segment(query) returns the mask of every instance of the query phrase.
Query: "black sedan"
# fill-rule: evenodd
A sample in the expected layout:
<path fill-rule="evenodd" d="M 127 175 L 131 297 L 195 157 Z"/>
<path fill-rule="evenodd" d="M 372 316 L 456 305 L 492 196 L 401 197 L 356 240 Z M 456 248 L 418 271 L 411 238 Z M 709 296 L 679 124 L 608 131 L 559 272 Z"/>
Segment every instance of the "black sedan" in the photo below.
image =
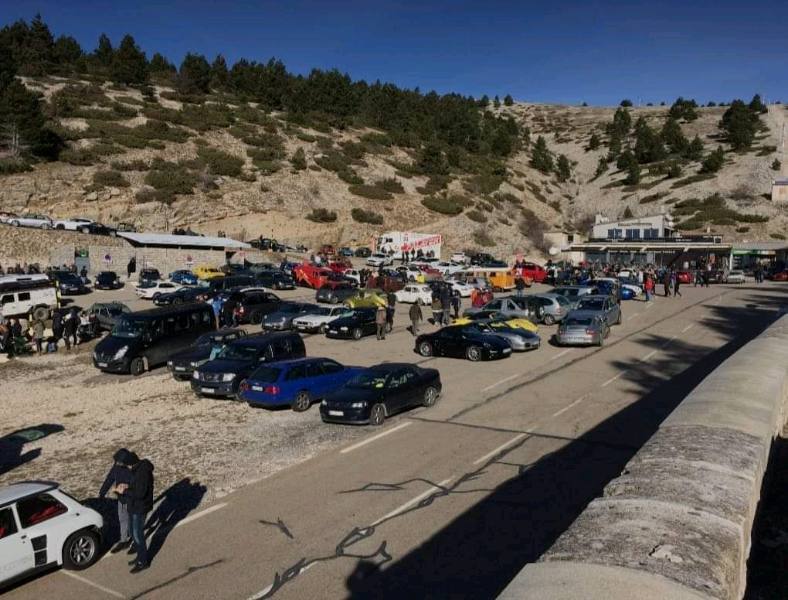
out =
<path fill-rule="evenodd" d="M 201 335 L 191 346 L 170 356 L 167 362 L 168 368 L 176 380 L 186 381 L 192 378 L 194 369 L 217 356 L 220 351 L 229 343 L 247 335 L 243 329 L 221 329 Z"/>
<path fill-rule="evenodd" d="M 65 271 L 56 271 L 49 274 L 50 279 L 55 283 L 62 295 L 68 295 L 85 294 L 90 292 L 90 290 L 79 276 L 71 272 Z"/>
<path fill-rule="evenodd" d="M 316 302 L 335 304 L 341 303 L 357 294 L 358 290 L 355 285 L 350 282 L 346 282 L 330 281 L 319 288 L 316 293 Z"/>
<path fill-rule="evenodd" d="M 121 288 L 125 285 L 124 284 L 115 272 L 109 271 L 103 271 L 98 273 L 94 282 L 94 288 L 101 290 L 113 290 Z"/>
<path fill-rule="evenodd" d="M 376 309 L 370 308 L 355 309 L 352 315 L 336 319 L 330 322 L 325 334 L 327 338 L 350 339 L 358 340 L 367 335 L 371 335 L 376 333 L 376 326 L 375 319 Z"/>
<path fill-rule="evenodd" d="M 278 271 L 263 271 L 255 273 L 255 278 L 259 284 L 267 288 L 278 290 L 290 290 L 295 289 L 295 281 L 291 276 L 283 272 L 276 270 Z"/>
<path fill-rule="evenodd" d="M 195 287 L 197 288 L 182 288 L 173 292 L 166 293 L 162 293 L 153 298 L 153 303 L 157 306 L 165 306 L 181 304 L 191 302 L 195 302 L 206 301 L 217 294 L 205 288 Z"/>
<path fill-rule="evenodd" d="M 103 235 L 112 237 L 116 237 L 117 233 L 117 229 L 95 222 L 93 222 L 79 227 L 79 231 L 86 234 L 99 235 Z"/>
<path fill-rule="evenodd" d="M 439 398 L 442 387 L 439 373 L 436 369 L 424 368 L 409 364 L 395 363 L 384 363 L 365 370 L 354 377 L 339 390 L 329 395 L 321 402 L 320 413 L 323 421 L 339 423 L 381 425 L 388 416 L 415 406 L 432 407 Z"/>
<path fill-rule="evenodd" d="M 508 342 L 496 335 L 481 333 L 459 326 L 448 326 L 434 333 L 421 335 L 416 340 L 415 351 L 425 357 L 438 356 L 461 358 L 466 358 L 471 361 L 490 360 L 510 357 L 512 349 Z"/>

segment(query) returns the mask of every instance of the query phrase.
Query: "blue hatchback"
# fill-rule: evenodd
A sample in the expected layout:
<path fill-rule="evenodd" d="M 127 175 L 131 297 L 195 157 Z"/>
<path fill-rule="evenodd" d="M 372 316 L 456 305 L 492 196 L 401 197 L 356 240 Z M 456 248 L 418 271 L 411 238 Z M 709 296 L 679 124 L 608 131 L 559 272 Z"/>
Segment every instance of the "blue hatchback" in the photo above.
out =
<path fill-rule="evenodd" d="M 359 367 L 347 367 L 327 358 L 302 358 L 263 365 L 258 368 L 239 386 L 239 398 L 252 406 L 270 407 L 281 406 L 290 406 L 295 411 L 299 412 L 307 410 L 313 402 L 340 388 L 349 380 L 363 369 Z"/>
<path fill-rule="evenodd" d="M 170 273 L 169 278 L 171 282 L 176 283 L 183 285 L 197 285 L 198 279 L 195 274 L 188 270 L 177 270 L 172 273 Z"/>

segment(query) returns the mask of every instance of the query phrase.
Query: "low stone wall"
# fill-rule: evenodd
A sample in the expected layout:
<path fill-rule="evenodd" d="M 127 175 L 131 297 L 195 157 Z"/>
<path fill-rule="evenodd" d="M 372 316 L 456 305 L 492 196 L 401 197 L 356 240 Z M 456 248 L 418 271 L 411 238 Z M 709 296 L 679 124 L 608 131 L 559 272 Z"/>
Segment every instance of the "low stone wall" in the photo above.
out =
<path fill-rule="evenodd" d="M 751 533 L 773 440 L 786 425 L 788 397 L 788 314 L 724 362 L 689 395 L 626 466 L 621 476 L 607 484 L 602 497 L 595 499 L 537 563 L 527 565 L 500 596 L 504 600 L 600 600 L 739 599 L 744 595 Z"/>

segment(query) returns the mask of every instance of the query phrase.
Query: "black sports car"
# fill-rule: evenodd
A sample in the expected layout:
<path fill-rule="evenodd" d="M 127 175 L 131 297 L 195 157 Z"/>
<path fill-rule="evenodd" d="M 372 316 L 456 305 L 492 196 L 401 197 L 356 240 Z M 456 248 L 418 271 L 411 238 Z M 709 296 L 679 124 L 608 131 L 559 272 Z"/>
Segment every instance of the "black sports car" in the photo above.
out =
<path fill-rule="evenodd" d="M 117 229 L 95 222 L 93 222 L 79 227 L 79 231 L 82 233 L 96 235 L 103 235 L 108 236 L 115 237 L 117 233 Z"/>
<path fill-rule="evenodd" d="M 448 326 L 434 333 L 421 335 L 416 340 L 415 351 L 425 357 L 434 356 L 465 358 L 472 361 L 489 360 L 510 357 L 512 349 L 508 342 L 496 335 L 481 333 L 459 326 Z"/>
<path fill-rule="evenodd" d="M 122 288 L 124 285 L 116 273 L 111 271 L 102 271 L 96 275 L 93 288 L 103 290 L 112 290 Z"/>
<path fill-rule="evenodd" d="M 324 422 L 381 425 L 388 416 L 415 406 L 433 406 L 439 398 L 442 387 L 439 373 L 436 369 L 424 368 L 409 364 L 397 363 L 385 363 L 368 368 L 354 377 L 338 390 L 330 394 L 321 402 L 320 409 L 321 418 Z"/>
<path fill-rule="evenodd" d="M 194 369 L 216 356 L 222 348 L 231 342 L 247 335 L 243 329 L 221 329 L 201 335 L 191 346 L 170 356 L 167 362 L 168 368 L 176 380 L 186 381 L 192 378 Z"/>
<path fill-rule="evenodd" d="M 330 338 L 351 339 L 357 340 L 367 335 L 376 334 L 375 314 L 377 309 L 369 308 L 355 309 L 352 315 L 336 319 L 330 322 L 326 331 L 326 337 Z"/>

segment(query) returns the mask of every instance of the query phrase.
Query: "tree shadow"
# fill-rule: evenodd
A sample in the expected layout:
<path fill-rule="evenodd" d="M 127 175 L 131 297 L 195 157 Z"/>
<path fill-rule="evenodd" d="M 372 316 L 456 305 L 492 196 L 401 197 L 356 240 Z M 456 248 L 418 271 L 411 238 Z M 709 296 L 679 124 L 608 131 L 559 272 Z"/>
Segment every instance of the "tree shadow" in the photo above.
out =
<path fill-rule="evenodd" d="M 62 432 L 65 428 L 59 424 L 41 424 L 15 431 L 0 438 L 0 477 L 14 469 L 35 459 L 41 455 L 41 449 L 37 448 L 23 453 L 25 444 L 39 440 L 52 434 Z"/>
<path fill-rule="evenodd" d="M 159 496 L 160 501 L 153 513 L 149 517 L 145 527 L 146 535 L 150 536 L 149 547 L 149 555 L 151 562 L 163 546 L 167 538 L 176 525 L 200 504 L 207 490 L 206 486 L 198 482 L 194 483 L 187 477 L 174 484 Z"/>

